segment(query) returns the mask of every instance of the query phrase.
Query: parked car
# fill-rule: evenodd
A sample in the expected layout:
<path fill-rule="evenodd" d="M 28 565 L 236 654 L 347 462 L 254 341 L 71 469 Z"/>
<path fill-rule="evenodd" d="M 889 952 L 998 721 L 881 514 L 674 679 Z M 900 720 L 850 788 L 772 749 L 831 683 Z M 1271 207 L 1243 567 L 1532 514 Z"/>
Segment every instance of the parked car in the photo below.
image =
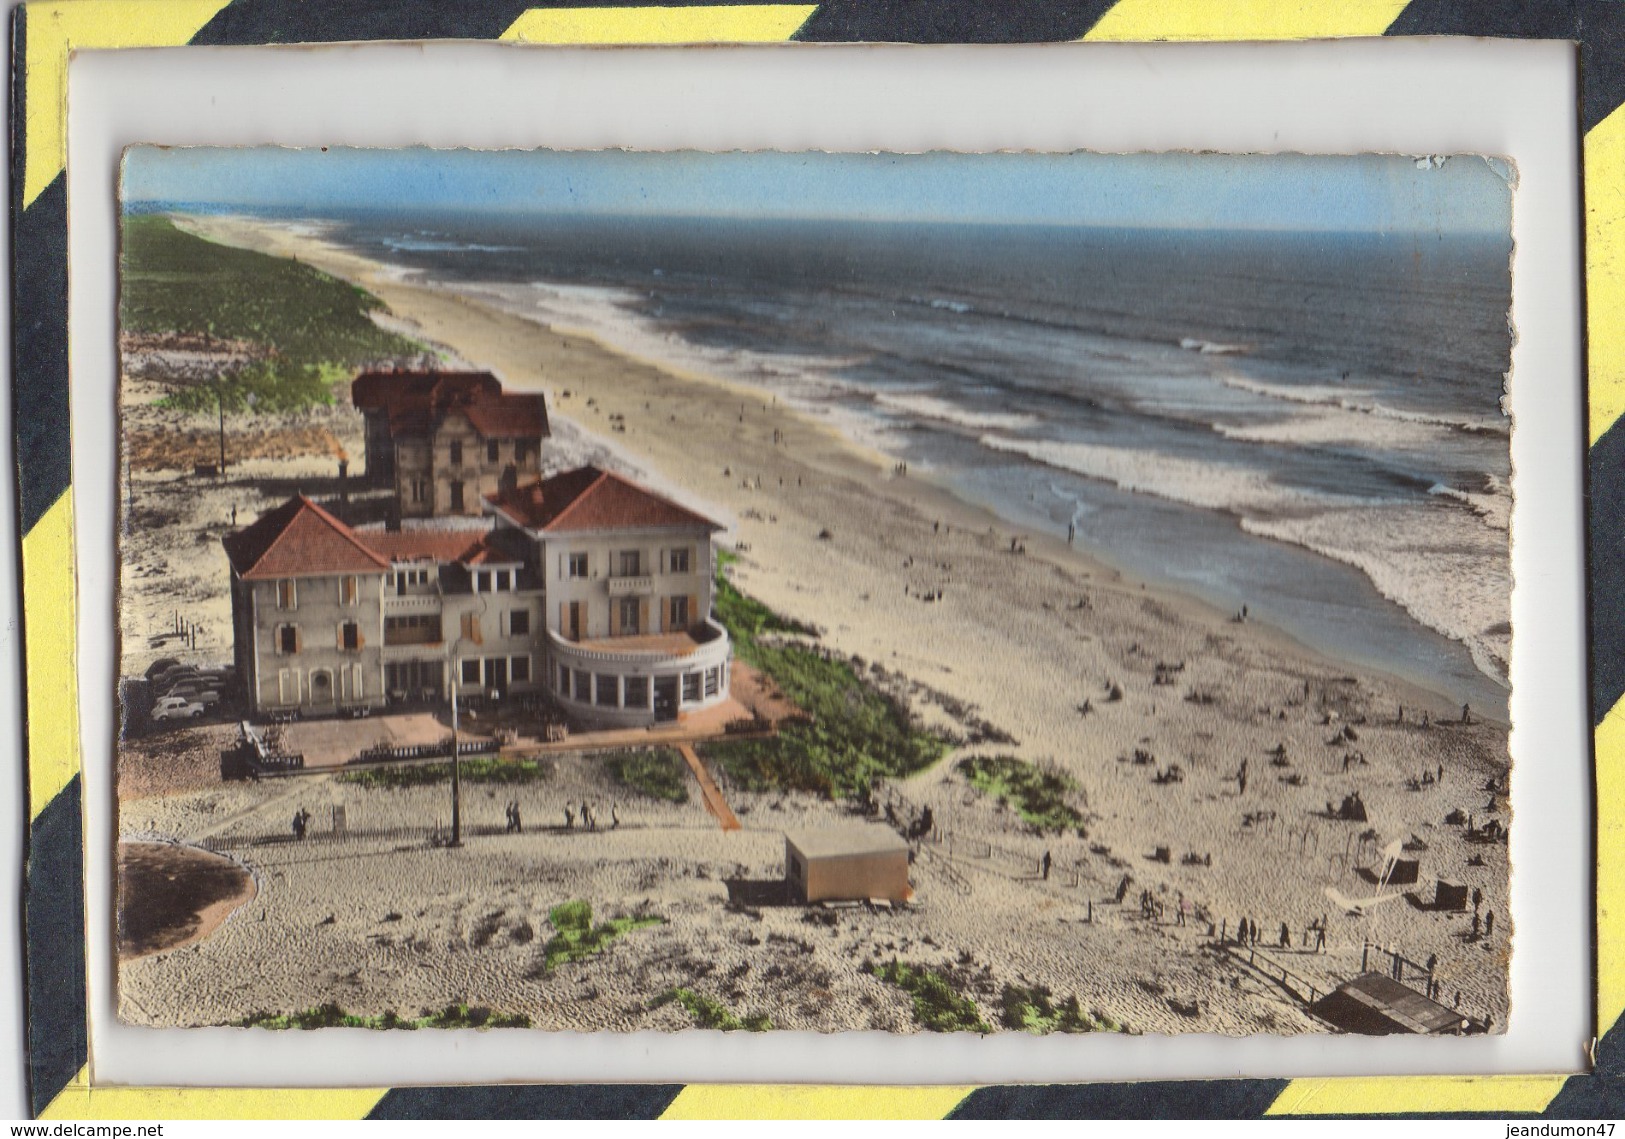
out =
<path fill-rule="evenodd" d="M 220 691 L 205 683 L 199 682 L 178 685 L 167 692 L 163 698 L 170 699 L 179 698 L 194 701 L 208 707 L 218 704 L 221 699 Z"/>
<path fill-rule="evenodd" d="M 161 658 L 151 663 L 143 676 L 149 681 L 155 681 L 159 674 L 180 666 L 180 662 L 174 658 Z"/>
<path fill-rule="evenodd" d="M 151 717 L 154 722 L 167 720 L 196 718 L 203 716 L 206 710 L 204 705 L 198 701 L 179 696 L 169 696 L 159 700 L 152 710 Z"/>
<path fill-rule="evenodd" d="M 156 691 L 161 691 L 186 678 L 194 678 L 202 675 L 200 670 L 194 666 L 176 664 L 149 677 L 149 682 Z"/>

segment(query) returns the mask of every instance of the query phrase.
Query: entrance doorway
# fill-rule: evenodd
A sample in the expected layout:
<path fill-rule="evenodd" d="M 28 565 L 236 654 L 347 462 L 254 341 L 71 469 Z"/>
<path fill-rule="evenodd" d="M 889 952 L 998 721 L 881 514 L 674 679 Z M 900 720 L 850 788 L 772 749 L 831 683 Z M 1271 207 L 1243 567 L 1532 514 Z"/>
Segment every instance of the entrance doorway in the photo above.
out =
<path fill-rule="evenodd" d="M 655 678 L 654 699 L 654 713 L 657 722 L 669 722 L 677 719 L 678 709 L 679 677 Z"/>

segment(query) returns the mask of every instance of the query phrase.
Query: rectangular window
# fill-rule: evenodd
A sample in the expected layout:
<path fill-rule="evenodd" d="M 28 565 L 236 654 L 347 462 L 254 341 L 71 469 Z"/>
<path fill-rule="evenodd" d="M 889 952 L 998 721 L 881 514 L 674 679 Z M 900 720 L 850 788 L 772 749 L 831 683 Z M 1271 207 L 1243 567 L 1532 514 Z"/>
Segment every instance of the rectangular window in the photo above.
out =
<path fill-rule="evenodd" d="M 510 675 L 513 682 L 517 683 L 528 682 L 530 678 L 530 669 L 531 661 L 529 656 L 515 656 L 510 659 Z"/>
<path fill-rule="evenodd" d="M 286 624 L 278 627 L 277 636 L 278 651 L 285 654 L 294 654 L 300 652 L 300 639 L 297 625 Z"/>
<path fill-rule="evenodd" d="M 455 439 L 450 442 L 450 465 L 455 466 L 461 466 L 463 462 L 463 443 L 460 439 Z"/>
<path fill-rule="evenodd" d="M 705 672 L 705 679 L 704 690 L 707 698 L 717 695 L 720 685 L 720 667 L 712 667 Z"/>
<path fill-rule="evenodd" d="M 477 686 L 481 684 L 481 661 L 477 658 L 468 658 L 461 661 L 460 679 L 463 684 Z"/>
<path fill-rule="evenodd" d="M 632 597 L 618 599 L 620 635 L 636 635 L 640 633 L 640 620 L 641 608 L 640 599 Z"/>
<path fill-rule="evenodd" d="M 582 603 L 578 601 L 568 602 L 567 613 L 567 634 L 570 640 L 579 640 L 582 635 L 583 618 Z"/>
<path fill-rule="evenodd" d="M 641 560 L 640 551 L 621 551 L 618 556 L 618 575 L 622 577 L 635 577 L 641 575 Z"/>
<path fill-rule="evenodd" d="M 493 589 L 496 591 L 508 591 L 511 587 L 511 583 L 513 576 L 510 570 L 499 570 L 494 572 L 493 579 Z"/>
<path fill-rule="evenodd" d="M 300 696 L 299 670 L 281 669 L 278 674 L 278 691 L 279 703 L 286 704 L 295 704 L 299 702 Z"/>
<path fill-rule="evenodd" d="M 629 708 L 636 708 L 645 709 L 649 707 L 649 677 L 636 676 L 624 678 L 625 690 L 625 706 Z"/>
<path fill-rule="evenodd" d="M 354 575 L 345 575 L 340 577 L 340 601 L 342 605 L 351 606 L 356 605 L 358 598 L 358 578 Z"/>
<path fill-rule="evenodd" d="M 286 579 L 277 582 L 278 609 L 291 610 L 297 608 L 297 582 L 292 579 Z"/>
<path fill-rule="evenodd" d="M 351 671 L 351 698 L 357 700 L 364 698 L 364 671 L 362 665 L 354 665 Z"/>
<path fill-rule="evenodd" d="M 460 481 L 452 481 L 450 485 L 450 510 L 460 513 L 464 508 L 464 484 Z"/>
<path fill-rule="evenodd" d="M 568 695 L 570 686 L 570 670 L 565 666 L 561 664 L 558 667 L 557 691 L 563 695 Z"/>
<path fill-rule="evenodd" d="M 582 579 L 588 577 L 588 556 L 584 553 L 577 553 L 568 555 L 567 571 L 568 577 Z"/>
<path fill-rule="evenodd" d="M 477 571 L 474 575 L 474 588 L 475 592 L 489 592 L 491 587 L 491 575 L 485 571 Z"/>
<path fill-rule="evenodd" d="M 523 609 L 511 611 L 509 615 L 509 631 L 511 636 L 527 636 L 530 632 L 530 611 Z"/>
<path fill-rule="evenodd" d="M 612 674 L 597 674 L 596 698 L 595 702 L 598 706 L 609 707 L 615 707 L 619 705 L 618 677 Z"/>
<path fill-rule="evenodd" d="M 475 613 L 463 613 L 461 617 L 461 636 L 477 644 L 483 643 L 481 632 L 479 615 Z"/>
<path fill-rule="evenodd" d="M 689 623 L 689 606 L 687 597 L 672 597 L 668 599 L 669 607 L 667 626 L 668 630 L 686 629 Z"/>
<path fill-rule="evenodd" d="M 415 504 L 422 504 L 428 500 L 428 479 L 421 477 L 414 477 L 411 481 L 411 501 Z"/>
<path fill-rule="evenodd" d="M 701 698 L 701 675 L 698 671 L 682 674 L 682 701 L 687 702 L 698 702 Z"/>
<path fill-rule="evenodd" d="M 591 701 L 591 674 L 584 670 L 573 670 L 573 697 L 576 701 L 585 703 Z"/>
<path fill-rule="evenodd" d="M 681 548 L 674 548 L 668 551 L 667 560 L 668 572 L 674 574 L 686 574 L 690 572 L 690 550 L 686 547 Z"/>
<path fill-rule="evenodd" d="M 359 651 L 362 646 L 362 641 L 359 623 L 353 621 L 348 621 L 340 624 L 340 648 L 345 651 Z"/>
<path fill-rule="evenodd" d="M 497 463 L 499 460 L 499 444 L 495 439 L 487 442 L 487 459 L 489 463 Z"/>

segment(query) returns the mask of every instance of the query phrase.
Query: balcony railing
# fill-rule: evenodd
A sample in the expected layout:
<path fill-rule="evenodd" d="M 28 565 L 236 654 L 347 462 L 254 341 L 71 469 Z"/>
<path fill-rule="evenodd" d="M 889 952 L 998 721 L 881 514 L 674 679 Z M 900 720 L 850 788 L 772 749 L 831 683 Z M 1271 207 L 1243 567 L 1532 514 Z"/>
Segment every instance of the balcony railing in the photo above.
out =
<path fill-rule="evenodd" d="M 438 592 L 428 594 L 385 594 L 383 598 L 383 611 L 387 614 L 394 615 L 406 613 L 433 613 L 441 611 L 442 599 Z"/>
<path fill-rule="evenodd" d="M 609 595 L 613 597 L 648 594 L 652 593 L 654 588 L 653 576 L 648 575 L 618 576 L 607 579 Z"/>
<path fill-rule="evenodd" d="M 724 662 L 729 658 L 730 645 L 726 631 L 715 621 L 708 619 L 692 638 L 694 648 L 678 653 L 649 648 L 621 650 L 600 648 L 605 642 L 597 641 L 591 647 L 566 639 L 554 630 L 548 629 L 548 640 L 556 660 L 572 667 L 591 668 L 618 664 L 647 666 L 668 661 L 681 662 L 685 669 L 697 669 Z"/>

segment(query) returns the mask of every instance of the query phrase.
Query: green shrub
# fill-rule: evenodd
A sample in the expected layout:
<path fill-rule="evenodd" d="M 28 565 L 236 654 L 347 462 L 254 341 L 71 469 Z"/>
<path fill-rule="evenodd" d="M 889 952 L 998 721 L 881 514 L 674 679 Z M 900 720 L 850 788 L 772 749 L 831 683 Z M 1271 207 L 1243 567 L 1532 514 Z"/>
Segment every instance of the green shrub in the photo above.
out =
<path fill-rule="evenodd" d="M 760 1032 L 772 1030 L 773 1024 L 766 1014 L 749 1015 L 743 1018 L 738 1017 L 720 1002 L 686 988 L 677 988 L 669 991 L 651 1004 L 654 1008 L 674 1000 L 682 1005 L 690 1014 L 697 1028 L 725 1031 L 745 1031 Z"/>
<path fill-rule="evenodd" d="M 705 755 L 719 763 L 733 781 L 750 790 L 806 790 L 829 796 L 862 796 L 877 779 L 909 775 L 936 763 L 949 747 L 944 737 L 917 728 L 904 705 L 865 682 L 849 663 L 805 644 L 764 642 L 758 638 L 765 632 L 809 633 L 813 631 L 780 617 L 758 602 L 742 594 L 719 571 L 716 596 L 717 618 L 728 628 L 737 658 L 771 676 L 789 699 L 809 715 L 810 723 L 786 722 L 773 738 L 718 741 L 705 745 Z"/>
<path fill-rule="evenodd" d="M 632 930 L 662 924 L 664 919 L 657 916 L 636 916 L 614 919 L 592 926 L 592 907 L 587 901 L 577 900 L 560 904 L 550 909 L 549 918 L 557 932 L 543 949 L 544 970 L 549 971 L 566 962 L 580 960 L 602 951 L 610 942 Z"/>
<path fill-rule="evenodd" d="M 210 382 L 187 386 L 172 393 L 164 402 L 182 410 L 214 411 L 223 399 L 227 411 L 251 406 L 260 411 L 284 411 L 333 402 L 333 384 L 347 377 L 352 366 L 377 359 L 420 355 L 426 347 L 379 327 L 367 314 L 384 306 L 372 294 L 297 261 L 219 244 L 180 230 L 167 216 L 143 215 L 122 218 L 119 315 L 121 331 L 140 333 L 182 332 L 250 342 L 274 354 Z"/>
<path fill-rule="evenodd" d="M 1041 1034 L 1053 1033 L 1117 1032 L 1126 1031 L 1122 1026 L 1097 1011 L 1084 1011 L 1075 995 L 1056 1005 L 1048 988 L 1041 986 L 1026 987 L 1006 984 L 1001 993 L 1001 1021 L 1004 1027 Z"/>
<path fill-rule="evenodd" d="M 1010 756 L 972 756 L 959 761 L 956 767 L 978 790 L 995 796 L 1015 809 L 1022 819 L 1041 832 L 1081 829 L 1084 819 L 1067 801 L 1068 795 L 1079 790 L 1076 782 L 1060 772 L 1045 770 Z"/>
<path fill-rule="evenodd" d="M 688 802 L 687 767 L 680 755 L 668 748 L 614 752 L 606 760 L 606 766 L 613 778 L 624 786 L 650 797 L 675 803 Z"/>
<path fill-rule="evenodd" d="M 877 977 L 902 989 L 912 996 L 915 1021 L 932 1032 L 969 1031 L 987 1034 L 993 1030 L 982 1018 L 974 1002 L 958 994 L 947 979 L 934 971 L 893 960 L 883 965 L 871 965 L 871 972 Z"/>
<path fill-rule="evenodd" d="M 451 762 L 443 762 L 364 767 L 343 771 L 336 777 L 337 781 L 375 788 L 398 789 L 447 783 L 451 777 Z M 544 762 L 536 760 L 506 760 L 493 756 L 465 757 L 461 762 L 461 778 L 466 782 L 486 784 L 519 784 L 546 781 L 552 770 Z"/>
<path fill-rule="evenodd" d="M 235 1027 L 255 1027 L 281 1030 L 344 1027 L 415 1030 L 421 1028 L 531 1028 L 530 1017 L 520 1014 L 502 1014 L 483 1007 L 454 1004 L 437 1011 L 426 1010 L 416 1019 L 406 1019 L 391 1011 L 372 1017 L 349 1014 L 335 1003 L 330 1002 L 316 1008 L 289 1014 L 276 1014 L 260 1011 L 234 1023 Z"/>

